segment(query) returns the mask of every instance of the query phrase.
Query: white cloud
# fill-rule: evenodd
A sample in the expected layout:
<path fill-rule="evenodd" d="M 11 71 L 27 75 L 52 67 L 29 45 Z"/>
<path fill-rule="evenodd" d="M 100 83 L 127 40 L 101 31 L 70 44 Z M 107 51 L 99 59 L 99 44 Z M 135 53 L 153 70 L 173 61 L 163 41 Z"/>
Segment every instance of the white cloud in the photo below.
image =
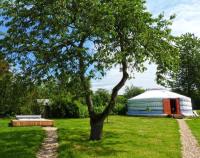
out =
<path fill-rule="evenodd" d="M 192 1 L 188 1 L 188 3 L 180 4 L 176 6 L 173 7 L 169 13 L 169 14 L 176 13 L 176 18 L 172 26 L 173 34 L 178 35 L 180 35 L 189 32 L 193 33 L 197 36 L 200 36 L 200 28 L 199 30 L 200 22 L 200 1 L 198 0 L 190 0 Z"/>
<path fill-rule="evenodd" d="M 123 94 L 125 87 L 128 86 L 132 85 L 145 88 L 161 88 L 162 86 L 157 85 L 155 81 L 156 76 L 155 75 L 156 69 L 156 65 L 152 64 L 151 65 L 145 64 L 148 68 L 144 73 L 138 73 L 136 72 L 133 79 L 129 79 L 126 83 L 124 87 L 121 89 L 119 93 L 122 94 Z M 92 82 L 92 86 L 94 91 L 98 89 L 99 88 L 103 88 L 108 90 L 111 91 L 114 86 L 119 82 L 122 76 L 122 74 L 123 73 L 119 72 L 119 67 L 114 67 L 116 68 L 112 68 L 102 80 L 93 80 Z"/>
<path fill-rule="evenodd" d="M 167 0 L 148 0 L 147 3 L 148 10 L 149 10 L 154 14 L 152 15 L 157 15 L 160 13 L 164 12 L 168 18 L 170 16 L 168 15 L 176 14 L 176 18 L 174 21 L 173 25 L 171 26 L 173 35 L 180 35 L 189 32 L 194 33 L 195 35 L 200 37 L 200 28 L 199 30 L 200 24 L 200 0 L 175 0 L 171 1 Z M 154 65 L 147 65 L 148 69 L 148 70 L 143 73 L 135 73 L 135 79 L 132 79 L 127 82 L 126 85 L 129 85 L 133 84 L 133 85 L 145 88 L 157 88 L 162 86 L 157 85 L 155 79 L 156 66 Z M 93 80 L 92 82 L 93 90 L 95 90 L 99 88 L 104 88 L 110 90 L 117 84 L 121 78 L 121 74 L 118 70 L 117 68 L 113 68 L 110 72 L 108 72 L 107 76 L 101 80 Z M 124 86 L 120 92 L 121 93 L 125 92 L 124 91 Z"/>

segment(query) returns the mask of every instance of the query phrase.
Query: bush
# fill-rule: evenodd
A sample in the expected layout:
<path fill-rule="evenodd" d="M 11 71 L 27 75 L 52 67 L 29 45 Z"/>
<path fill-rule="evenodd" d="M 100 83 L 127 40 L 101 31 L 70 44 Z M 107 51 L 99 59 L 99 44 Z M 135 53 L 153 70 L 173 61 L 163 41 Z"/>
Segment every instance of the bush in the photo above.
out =
<path fill-rule="evenodd" d="M 104 89 L 99 89 L 92 95 L 92 99 L 93 101 L 94 107 L 99 107 L 107 105 L 110 99 L 110 96 L 109 91 L 108 91 Z M 101 109 L 100 107 L 99 109 Z"/>
<path fill-rule="evenodd" d="M 75 101 L 76 105 L 78 106 L 79 112 L 79 118 L 87 118 L 89 115 L 87 106 L 83 104 L 79 101 Z"/>
<path fill-rule="evenodd" d="M 128 99 L 136 96 L 144 92 L 145 90 L 141 88 L 133 86 L 132 84 L 129 88 L 128 85 L 126 88 L 125 86 L 125 91 L 124 96 Z"/>
<path fill-rule="evenodd" d="M 53 99 L 51 105 L 47 106 L 45 106 L 45 112 L 44 112 L 46 117 L 55 118 L 84 118 L 89 116 L 88 113 L 87 107 L 78 100 L 73 100 L 73 99 L 70 95 L 68 96 L 59 96 Z"/>
<path fill-rule="evenodd" d="M 103 111 L 105 107 L 106 106 L 94 106 L 94 110 L 96 113 L 100 113 L 103 112 Z"/>
<path fill-rule="evenodd" d="M 126 109 L 126 105 L 124 104 L 117 103 L 112 111 L 112 114 L 119 115 L 126 115 L 127 110 Z"/>
<path fill-rule="evenodd" d="M 74 102 L 72 101 L 70 97 L 66 96 L 67 97 L 59 97 L 53 100 L 53 102 L 50 107 L 50 117 L 61 118 L 66 118 L 64 117 L 73 118 L 78 118 L 79 116 L 79 110 L 78 105 Z"/>

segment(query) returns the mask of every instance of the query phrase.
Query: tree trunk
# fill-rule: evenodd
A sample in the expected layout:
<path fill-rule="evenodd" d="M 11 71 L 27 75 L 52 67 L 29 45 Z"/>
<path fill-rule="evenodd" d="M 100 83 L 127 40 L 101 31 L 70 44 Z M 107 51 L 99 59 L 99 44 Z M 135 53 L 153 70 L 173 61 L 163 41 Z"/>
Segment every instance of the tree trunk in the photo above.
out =
<path fill-rule="evenodd" d="M 90 140 L 94 140 L 92 141 L 97 140 L 101 140 L 103 131 L 104 120 L 100 119 L 96 119 L 90 118 L 90 124 L 91 128 L 90 135 Z"/>

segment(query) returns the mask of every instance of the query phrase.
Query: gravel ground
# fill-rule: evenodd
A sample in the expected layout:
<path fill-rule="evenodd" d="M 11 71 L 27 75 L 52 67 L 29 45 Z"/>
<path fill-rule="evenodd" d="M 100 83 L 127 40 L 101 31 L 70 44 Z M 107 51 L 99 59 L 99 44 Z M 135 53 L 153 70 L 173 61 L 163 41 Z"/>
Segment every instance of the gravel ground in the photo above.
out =
<path fill-rule="evenodd" d="M 37 154 L 37 158 L 57 158 L 57 150 L 58 146 L 57 137 L 58 139 L 57 132 L 57 128 L 53 127 L 43 127 L 43 128 L 46 132 L 46 138 L 45 138 L 43 143 L 42 144 L 41 148 Z"/>
<path fill-rule="evenodd" d="M 177 120 L 179 124 L 181 137 L 182 149 L 182 157 L 185 158 L 200 158 L 200 146 L 199 146 L 197 141 L 193 135 L 191 131 L 186 123 L 184 119 L 177 119 Z"/>

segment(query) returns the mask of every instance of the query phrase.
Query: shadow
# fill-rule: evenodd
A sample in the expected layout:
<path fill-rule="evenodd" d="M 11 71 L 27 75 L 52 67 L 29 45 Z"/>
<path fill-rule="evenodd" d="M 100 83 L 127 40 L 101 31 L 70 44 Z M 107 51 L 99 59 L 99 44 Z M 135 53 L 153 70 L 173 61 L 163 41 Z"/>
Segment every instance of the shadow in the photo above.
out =
<path fill-rule="evenodd" d="M 119 158 L 124 157 L 131 157 L 133 153 L 136 157 L 140 157 L 147 158 L 151 155 L 156 158 L 160 157 L 167 158 L 172 157 L 171 155 L 176 158 L 180 156 L 180 143 L 179 139 L 177 123 L 173 120 L 168 118 L 157 118 L 135 117 L 113 117 L 109 123 L 105 123 L 103 135 L 103 139 L 100 141 L 88 141 L 89 133 L 89 125 L 88 120 L 78 119 L 80 120 L 59 120 L 55 123 L 58 128 L 59 144 L 59 158 L 81 158 L 85 157 L 89 158 L 96 157 L 115 157 Z"/>
<path fill-rule="evenodd" d="M 121 150 L 113 148 L 112 146 L 118 144 L 124 144 L 124 142 L 121 142 L 119 138 L 121 134 L 117 134 L 113 132 L 105 132 L 104 130 L 104 136 L 103 140 L 99 141 L 92 141 L 88 140 L 89 133 L 79 129 L 72 130 L 63 128 L 61 128 L 58 130 L 59 136 L 59 142 L 60 146 L 59 147 L 59 151 L 60 157 L 74 158 L 78 158 L 80 153 L 83 154 L 90 155 L 90 157 L 94 157 L 98 156 L 99 157 L 104 156 L 117 155 L 115 154 L 126 152 L 126 150 L 120 149 Z"/>
<path fill-rule="evenodd" d="M 38 128 L 15 128 L 11 127 L 10 129 L 9 126 L 6 130 L 5 128 L 1 131 L 0 132 L 0 157 L 5 158 L 35 158 L 36 153 L 38 150 L 43 140 L 44 136 L 44 134 L 42 130 Z"/>

